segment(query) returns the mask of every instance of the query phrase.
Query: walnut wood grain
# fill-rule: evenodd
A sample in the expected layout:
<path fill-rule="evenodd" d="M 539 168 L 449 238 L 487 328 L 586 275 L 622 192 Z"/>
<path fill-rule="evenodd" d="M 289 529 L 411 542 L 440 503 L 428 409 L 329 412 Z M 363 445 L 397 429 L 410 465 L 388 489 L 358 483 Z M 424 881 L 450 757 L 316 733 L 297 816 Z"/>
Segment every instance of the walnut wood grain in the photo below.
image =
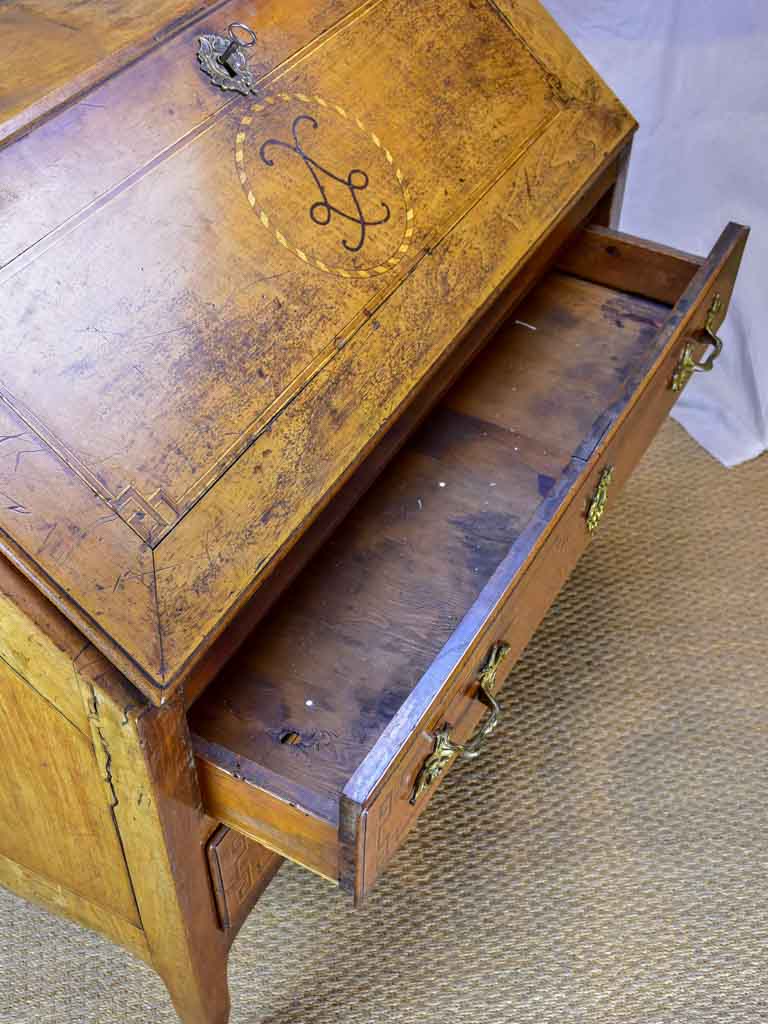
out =
<path fill-rule="evenodd" d="M 217 0 L 134 0 L 126 11 L 116 2 L 83 5 L 79 0 L 46 0 L 45 4 L 22 0 L 0 8 L 0 32 L 6 55 L 0 67 L 0 147 L 96 84 L 113 74 L 161 43 Z"/>
<path fill-rule="evenodd" d="M 704 261 L 696 256 L 656 243 L 652 243 L 626 234 L 596 226 L 590 226 L 572 239 L 558 257 L 558 268 L 578 277 L 621 290 L 632 292 L 673 305 L 691 282 Z"/>
<path fill-rule="evenodd" d="M 44 876 L 19 863 L 0 854 L 0 886 L 56 915 L 65 917 L 86 928 L 101 934 L 145 962 L 151 965 L 151 956 L 144 932 L 122 916 L 111 911 L 102 905 L 93 903 L 63 884 L 52 880 L 48 871 Z"/>
<path fill-rule="evenodd" d="M 141 923 L 122 855 L 119 834 L 101 783 L 101 772 L 87 723 L 73 722 L 48 698 L 44 684 L 37 690 L 34 671 L 23 677 L 0 659 L 0 856 L 24 869 L 29 877 L 37 876 L 62 889 L 61 905 L 80 897 L 89 906 L 103 907 L 107 915 L 139 930 Z M 71 661 L 61 683 L 76 691 Z"/>
<path fill-rule="evenodd" d="M 216 639 L 475 326 L 626 144 L 635 122 L 537 3 L 446 1 L 435 23 L 428 0 L 270 3 L 226 3 L 181 29 L 0 152 L 3 199 L 0 283 L 0 437 L 0 548 L 153 703 L 167 701 L 203 661 Z M 250 55 L 261 85 L 258 98 L 228 97 L 206 80 L 195 59 L 196 36 L 236 20 L 253 21 L 259 42 Z M 344 204 L 346 168 L 366 167 L 372 197 L 359 222 L 335 215 L 326 226 L 311 218 L 321 195 L 298 150 L 278 146 L 290 138 L 293 124 L 314 160 L 337 174 L 329 204 Z"/>
<path fill-rule="evenodd" d="M 100 932 L 140 957 L 162 975 L 185 1024 L 224 1024 L 229 1013 L 225 963 L 228 949 L 243 918 L 274 873 L 280 858 L 240 836 L 239 853 L 251 868 L 236 880 L 233 860 L 224 874 L 232 911 L 226 931 L 220 927 L 205 846 L 219 825 L 203 812 L 183 705 L 178 700 L 158 709 L 149 704 L 71 624 L 4 559 L 0 560 L 0 884 L 52 911 Z"/>
<path fill-rule="evenodd" d="M 415 391 L 411 403 L 356 471 L 278 565 L 271 575 L 244 606 L 232 623 L 212 645 L 185 682 L 184 693 L 188 705 L 193 704 L 216 674 L 239 648 L 261 618 L 358 501 L 450 386 L 543 275 L 567 240 L 590 218 L 595 207 L 614 185 L 619 171 L 619 163 L 615 162 L 598 175 L 573 202 L 565 214 L 499 298 L 468 332 L 451 358 L 443 359 L 426 381 Z"/>
<path fill-rule="evenodd" d="M 212 876 L 217 907 L 222 927 L 232 939 L 245 921 L 253 907 L 283 863 L 283 858 L 225 826 L 220 826 L 209 840 L 206 848 L 209 866 Z"/>
<path fill-rule="evenodd" d="M 191 711 L 202 780 L 237 771 L 229 784 L 230 808 L 217 803 L 217 813 L 246 816 L 255 786 L 264 805 L 266 776 L 276 801 L 295 801 L 297 788 L 314 793 L 317 807 L 342 798 L 340 819 L 325 812 L 329 824 L 341 826 L 341 878 L 362 896 L 416 817 L 402 805 L 416 755 L 400 774 L 398 756 L 415 744 L 427 751 L 432 713 L 458 693 L 471 692 L 475 664 L 494 640 L 487 627 L 499 614 L 488 601 L 487 587 L 504 585 L 495 602 L 507 601 L 533 564 L 531 560 L 568 507 L 562 530 L 542 553 L 529 583 L 536 600 L 522 597 L 507 608 L 515 623 L 513 649 L 520 652 L 586 543 L 583 494 L 593 493 L 603 439 L 617 437 L 618 486 L 654 433 L 675 396 L 667 387 L 683 335 L 702 326 L 714 286 L 727 298 L 745 237 L 743 229 L 731 228 L 675 308 L 560 274 L 551 274 L 516 311 L 517 321 L 504 327 L 254 633 L 243 651 Z M 397 800 L 383 816 L 391 833 L 373 826 L 378 796 L 396 776 Z M 640 420 L 624 420 L 634 407 L 650 410 Z M 217 760 L 216 747 L 234 760 Z"/>

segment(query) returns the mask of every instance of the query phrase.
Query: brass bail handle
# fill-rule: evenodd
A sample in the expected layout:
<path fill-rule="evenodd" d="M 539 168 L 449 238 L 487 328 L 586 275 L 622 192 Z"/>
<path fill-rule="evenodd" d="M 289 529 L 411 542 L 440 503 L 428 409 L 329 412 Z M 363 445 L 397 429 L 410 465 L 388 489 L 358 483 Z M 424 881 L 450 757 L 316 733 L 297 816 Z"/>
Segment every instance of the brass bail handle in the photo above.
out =
<path fill-rule="evenodd" d="M 672 390 L 676 392 L 682 391 L 695 372 L 711 372 L 723 349 L 723 342 L 716 333 L 717 325 L 717 320 L 724 307 L 723 298 L 719 293 L 714 296 L 712 304 L 708 312 L 703 332 L 706 341 L 713 347 L 706 360 L 700 361 L 695 358 L 695 344 L 692 340 L 686 343 L 680 360 L 674 374 L 672 382 Z"/>
<path fill-rule="evenodd" d="M 614 466 L 606 466 L 602 472 L 595 493 L 590 502 L 586 515 L 587 528 L 590 534 L 595 533 L 603 518 L 607 507 L 608 491 L 614 475 Z"/>
<path fill-rule="evenodd" d="M 501 715 L 501 709 L 493 694 L 495 688 L 498 668 L 509 652 L 510 646 L 504 643 L 498 643 L 492 648 L 477 676 L 480 684 L 477 695 L 478 699 L 490 709 L 491 714 L 483 720 L 471 738 L 464 744 L 457 743 L 451 737 L 451 727 L 445 723 L 435 734 L 435 745 L 432 753 L 425 761 L 416 779 L 410 800 L 411 805 L 415 805 L 427 789 L 431 787 L 443 772 L 448 763 L 458 754 L 472 760 L 479 756 L 488 738 L 498 726 Z"/>

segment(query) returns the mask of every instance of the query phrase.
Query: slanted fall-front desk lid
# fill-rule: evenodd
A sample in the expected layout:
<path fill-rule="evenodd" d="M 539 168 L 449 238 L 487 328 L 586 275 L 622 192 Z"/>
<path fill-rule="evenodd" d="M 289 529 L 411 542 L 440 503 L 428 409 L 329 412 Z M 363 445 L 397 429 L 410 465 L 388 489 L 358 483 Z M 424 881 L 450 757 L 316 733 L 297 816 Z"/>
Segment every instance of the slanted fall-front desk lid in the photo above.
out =
<path fill-rule="evenodd" d="M 0 547 L 152 701 L 161 702 L 179 687 L 219 634 L 373 446 L 569 207 L 625 142 L 635 123 L 535 0 L 306 0 L 293 6 L 270 1 L 219 5 L 107 77 L 0 150 Z M 244 22 L 255 31 L 255 44 L 231 53 L 227 76 L 247 73 L 247 88 L 230 87 L 203 70 L 212 35 L 226 36 L 230 22 Z"/>

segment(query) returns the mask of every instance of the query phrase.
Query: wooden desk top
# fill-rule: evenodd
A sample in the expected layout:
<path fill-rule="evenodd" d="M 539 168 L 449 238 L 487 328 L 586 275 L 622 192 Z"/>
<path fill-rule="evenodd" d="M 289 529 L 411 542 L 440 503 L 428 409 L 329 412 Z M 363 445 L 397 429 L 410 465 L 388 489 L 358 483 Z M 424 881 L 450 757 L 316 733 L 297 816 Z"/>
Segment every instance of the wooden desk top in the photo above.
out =
<path fill-rule="evenodd" d="M 0 8 L 0 31 L 5 55 L 0 70 L 0 144 L 30 127 L 167 39 L 216 0 L 139 0 L 90 3 L 79 0 L 17 0 Z"/>
<path fill-rule="evenodd" d="M 180 686 L 217 637 L 464 336 L 634 129 L 635 123 L 535 0 L 441 0 L 439 20 L 428 0 L 305 0 L 290 5 L 270 0 L 219 5 L 0 150 L 0 548 L 151 700 L 160 703 Z M 195 55 L 200 33 L 224 31 L 231 20 L 250 23 L 259 36 L 249 58 L 260 82 L 257 96 L 234 96 L 217 88 L 200 72 Z M 7 119 L 37 97 L 23 86 L 0 102 Z M 139 3 L 134 28 L 142 38 L 149 22 Z"/>

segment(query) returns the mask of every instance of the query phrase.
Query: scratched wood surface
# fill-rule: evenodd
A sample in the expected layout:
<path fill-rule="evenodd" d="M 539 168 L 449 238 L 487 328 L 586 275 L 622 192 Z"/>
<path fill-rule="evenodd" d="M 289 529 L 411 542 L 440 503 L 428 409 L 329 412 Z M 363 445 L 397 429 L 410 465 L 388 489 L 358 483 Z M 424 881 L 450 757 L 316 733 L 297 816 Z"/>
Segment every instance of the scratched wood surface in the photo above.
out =
<path fill-rule="evenodd" d="M 608 242 L 608 233 L 592 228 L 564 259 L 579 277 L 554 271 L 537 287 L 407 445 L 190 712 L 204 798 L 218 816 L 327 876 L 334 851 L 340 879 L 361 898 L 390 858 L 427 801 L 414 808 L 408 800 L 439 723 L 465 721 L 464 738 L 481 713 L 474 698 L 476 672 L 493 643 L 505 641 L 517 657 L 589 541 L 584 514 L 605 464 L 614 465 L 615 492 L 632 470 L 677 397 L 669 385 L 686 336 L 700 331 L 716 289 L 727 305 L 746 238 L 746 230 L 731 225 L 706 262 L 670 250 L 664 270 L 662 248 L 614 234 L 611 256 L 595 259 L 594 247 Z M 634 294 L 642 285 L 643 251 L 652 259 L 651 286 L 668 291 L 674 278 L 681 284 L 676 307 Z M 281 807 L 285 840 L 278 846 L 274 819 Z M 336 843 L 317 826 L 323 819 L 338 830 Z M 627 292 L 600 283 L 623 275 Z M 271 816 L 268 837 L 260 831 L 265 815 Z"/>
<path fill-rule="evenodd" d="M 242 652 L 231 661 L 189 712 L 193 732 L 338 803 L 339 794 L 382 730 L 429 665 L 568 464 L 597 419 L 624 395 L 626 380 L 653 362 L 653 342 L 668 307 L 558 274 L 547 277 L 514 314 L 520 322 L 504 327 L 463 379 L 452 390 L 257 629 Z M 280 742 L 291 732 L 300 737 L 298 743 Z"/>
<path fill-rule="evenodd" d="M 217 0 L 132 0 L 131 4 L 118 0 L 18 0 L 0 5 L 0 37 L 3 41 L 4 58 L 0 67 L 0 145 L 10 134 L 27 128 L 37 120 L 160 42 L 197 12 Z"/>
<path fill-rule="evenodd" d="M 22 675 L 0 659 L 0 762 L 3 766 L 0 787 L 0 856 L 66 889 L 137 928 L 141 925 L 120 850 L 119 839 L 106 796 L 87 721 L 74 721 L 57 709 L 35 685 L 35 676 Z M 72 687 L 72 664 L 63 684 Z"/>
<path fill-rule="evenodd" d="M 319 549 L 439 400 L 467 368 L 493 335 L 552 265 L 564 243 L 588 221 L 593 210 L 612 189 L 618 170 L 618 159 L 590 183 L 565 216 L 550 233 L 488 311 L 476 322 L 463 340 L 460 348 L 430 379 L 429 388 L 420 393 L 378 443 L 350 479 L 281 561 L 275 570 L 211 647 L 184 683 L 186 706 L 191 706 L 283 591 Z"/>
<path fill-rule="evenodd" d="M 635 123 L 537 3 L 458 0 L 417 0 L 265 2 L 219 6 L 0 152 L 0 492 L 0 548 L 156 703 L 168 699 L 350 474 L 461 342 L 464 334 L 632 133 Z M 196 37 L 236 19 L 252 23 L 260 38 L 250 55 L 262 85 L 257 98 L 235 97 L 218 90 L 198 71 Z"/>

